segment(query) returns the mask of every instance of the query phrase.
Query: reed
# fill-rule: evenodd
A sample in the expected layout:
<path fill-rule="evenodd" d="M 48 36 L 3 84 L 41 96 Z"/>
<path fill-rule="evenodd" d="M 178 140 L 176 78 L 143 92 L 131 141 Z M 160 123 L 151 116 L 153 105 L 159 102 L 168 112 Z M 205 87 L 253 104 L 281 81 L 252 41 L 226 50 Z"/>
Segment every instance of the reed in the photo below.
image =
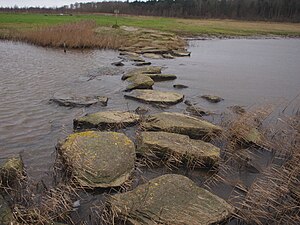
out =
<path fill-rule="evenodd" d="M 95 21 L 81 21 L 79 22 L 43 27 L 33 29 L 29 30 L 23 30 L 13 35 L 13 39 L 45 47 L 64 47 L 72 49 L 94 48 L 109 49 L 117 49 L 122 46 L 126 44 L 128 40 L 123 36 L 119 35 L 115 32 L 103 32 L 100 34 L 95 31 L 97 25 Z"/>

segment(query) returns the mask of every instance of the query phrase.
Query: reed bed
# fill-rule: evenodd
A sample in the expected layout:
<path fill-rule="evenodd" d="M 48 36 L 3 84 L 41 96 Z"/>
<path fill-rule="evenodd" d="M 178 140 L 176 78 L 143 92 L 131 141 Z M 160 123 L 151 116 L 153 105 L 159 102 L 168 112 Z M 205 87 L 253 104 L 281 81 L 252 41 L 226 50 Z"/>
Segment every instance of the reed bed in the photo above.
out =
<path fill-rule="evenodd" d="M 126 45 L 128 41 L 127 38 L 115 32 L 105 32 L 99 33 L 95 32 L 97 25 L 95 21 L 82 21 L 78 22 L 44 27 L 28 30 L 25 30 L 13 35 L 15 40 L 22 41 L 33 44 L 45 47 L 53 47 L 62 48 L 64 47 L 72 49 L 94 48 L 109 49 L 117 49 L 122 46 Z"/>

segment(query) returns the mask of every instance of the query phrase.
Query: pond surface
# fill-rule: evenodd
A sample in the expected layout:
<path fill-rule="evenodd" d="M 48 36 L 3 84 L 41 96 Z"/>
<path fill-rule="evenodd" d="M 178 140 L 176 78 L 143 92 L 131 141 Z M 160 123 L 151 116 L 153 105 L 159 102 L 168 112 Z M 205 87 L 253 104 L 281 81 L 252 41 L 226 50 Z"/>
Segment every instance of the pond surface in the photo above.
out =
<path fill-rule="evenodd" d="M 0 158 L 4 158 L 17 153 L 21 152 L 29 176 L 35 180 L 45 177 L 51 168 L 55 157 L 55 146 L 57 142 L 72 132 L 72 124 L 73 118 L 81 116 L 86 113 L 112 109 L 127 110 L 133 110 L 141 105 L 148 107 L 151 113 L 162 110 L 158 108 L 125 99 L 122 91 L 127 84 L 121 80 L 122 73 L 133 67 L 129 62 L 122 68 L 111 66 L 111 62 L 118 61 L 118 52 L 97 50 L 85 51 L 72 50 L 65 54 L 62 50 L 42 48 L 20 43 L 0 41 Z M 259 40 L 239 39 L 235 40 L 221 40 L 191 41 L 189 49 L 193 54 L 188 58 L 177 58 L 173 60 L 149 60 L 155 65 L 165 66 L 164 73 L 175 73 L 179 78 L 174 81 L 156 83 L 154 89 L 178 91 L 184 93 L 186 98 L 209 110 L 221 112 L 231 105 L 240 105 L 248 107 L 260 104 L 265 101 L 277 104 L 291 100 L 300 93 L 300 39 Z M 48 102 L 55 92 L 74 94 L 78 96 L 101 95 L 109 97 L 108 107 L 104 107 L 96 105 L 88 108 L 66 108 Z M 223 97 L 225 101 L 212 105 L 199 97 L 204 94 L 215 94 Z M 163 110 L 183 112 L 186 106 L 181 103 Z M 178 90 L 173 89 L 173 85 L 178 83 L 188 85 L 188 89 Z M 300 107 L 296 103 L 295 107 Z"/>

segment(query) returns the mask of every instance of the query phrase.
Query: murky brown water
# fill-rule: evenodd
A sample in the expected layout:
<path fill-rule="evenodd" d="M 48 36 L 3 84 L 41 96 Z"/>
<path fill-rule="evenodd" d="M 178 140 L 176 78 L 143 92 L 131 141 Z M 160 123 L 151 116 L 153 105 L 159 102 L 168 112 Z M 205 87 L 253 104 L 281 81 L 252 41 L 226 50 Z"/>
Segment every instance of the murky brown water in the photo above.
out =
<path fill-rule="evenodd" d="M 0 158 L 21 152 L 29 177 L 38 180 L 46 176 L 54 161 L 55 146 L 58 140 L 63 138 L 72 131 L 72 119 L 88 112 L 111 109 L 128 110 L 133 110 L 142 104 L 123 98 L 123 91 L 125 84 L 120 78 L 122 73 L 132 67 L 129 63 L 120 69 L 110 65 L 110 63 L 117 60 L 118 52 L 97 50 L 87 51 L 68 51 L 65 55 L 62 50 L 37 47 L 25 44 L 0 41 Z M 277 40 L 224 40 L 190 41 L 190 50 L 193 55 L 189 58 L 179 58 L 172 60 L 150 60 L 155 65 L 162 65 L 166 67 L 164 72 L 177 74 L 178 80 L 156 83 L 154 88 L 164 90 L 174 90 L 172 86 L 177 83 L 188 85 L 189 88 L 176 91 L 185 93 L 186 98 L 210 110 L 221 112 L 231 105 L 242 105 L 247 107 L 267 101 L 279 103 L 295 98 L 300 93 L 300 39 L 281 39 Z M 70 93 L 81 96 L 94 95 L 103 95 L 110 98 L 107 107 L 95 106 L 87 108 L 67 108 L 52 104 L 48 101 L 55 92 Z M 199 97 L 204 94 L 216 94 L 221 96 L 226 100 L 217 104 L 210 104 Z M 182 103 L 163 110 L 184 112 L 185 105 Z M 246 180 L 252 180 L 250 173 L 240 174 Z M 162 110 L 148 105 L 151 113 Z M 296 102 L 295 107 L 299 107 Z M 262 159 L 262 163 L 267 163 Z"/>

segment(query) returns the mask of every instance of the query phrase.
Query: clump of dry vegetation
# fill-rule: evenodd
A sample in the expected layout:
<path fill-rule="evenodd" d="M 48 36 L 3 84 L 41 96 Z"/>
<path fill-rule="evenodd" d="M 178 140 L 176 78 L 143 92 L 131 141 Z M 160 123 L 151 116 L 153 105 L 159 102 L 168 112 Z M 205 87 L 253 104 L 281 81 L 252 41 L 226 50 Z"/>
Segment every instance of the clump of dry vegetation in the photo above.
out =
<path fill-rule="evenodd" d="M 299 202 L 300 198 L 300 168 L 299 164 L 300 156 L 300 115 L 298 110 L 293 116 L 283 116 L 283 118 L 279 118 L 274 123 L 274 120 L 265 122 L 272 111 L 272 107 L 265 107 L 254 111 L 245 113 L 232 120 L 225 119 L 226 123 L 222 125 L 226 127 L 222 141 L 224 154 L 218 172 L 205 182 L 206 188 L 213 188 L 218 185 L 223 184 L 230 186 L 232 191 L 229 195 L 229 200 L 236 208 L 236 212 L 234 216 L 239 224 L 300 224 L 300 206 Z M 251 154 L 255 154 L 255 152 L 264 152 L 268 151 L 271 158 L 264 169 L 256 169 L 254 181 L 247 185 L 236 176 L 244 169 L 252 169 L 252 174 L 256 166 Z M 249 141 L 249 133 L 254 129 L 256 129 L 255 135 L 250 136 L 250 140 L 257 140 L 259 142 Z"/>
<path fill-rule="evenodd" d="M 117 49 L 127 43 L 127 38 L 114 32 L 101 32 L 101 34 L 95 32 L 97 25 L 95 21 L 81 21 L 79 22 L 50 26 L 39 28 L 21 31 L 16 35 L 14 39 L 41 46 L 48 47 L 64 47 L 64 45 L 68 48 L 96 48 L 113 49 Z"/>

